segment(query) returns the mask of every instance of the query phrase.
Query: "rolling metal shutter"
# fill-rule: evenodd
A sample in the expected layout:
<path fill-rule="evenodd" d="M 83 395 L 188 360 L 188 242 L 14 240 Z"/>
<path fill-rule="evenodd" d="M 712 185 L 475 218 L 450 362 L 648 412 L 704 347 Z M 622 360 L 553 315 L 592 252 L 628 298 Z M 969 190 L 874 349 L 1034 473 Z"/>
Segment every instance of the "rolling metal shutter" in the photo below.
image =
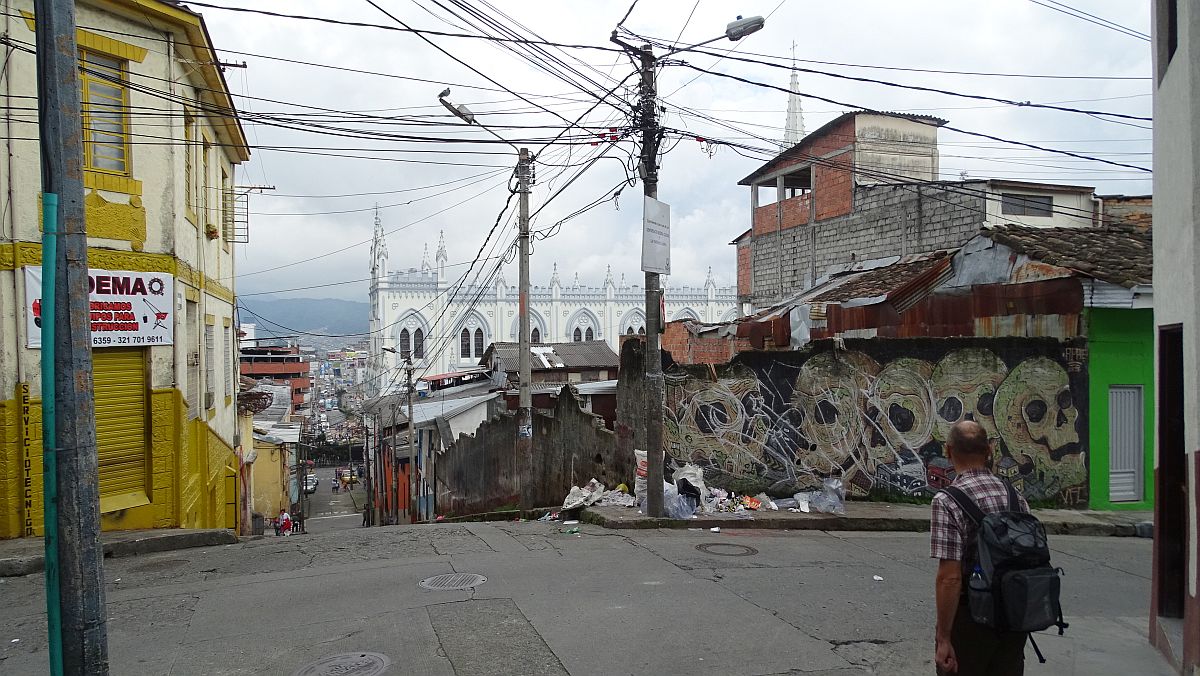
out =
<path fill-rule="evenodd" d="M 145 352 L 144 348 L 104 348 L 93 351 L 96 429 L 99 463 L 99 484 L 101 497 L 146 490 L 146 479 L 148 472 L 148 426 Z"/>

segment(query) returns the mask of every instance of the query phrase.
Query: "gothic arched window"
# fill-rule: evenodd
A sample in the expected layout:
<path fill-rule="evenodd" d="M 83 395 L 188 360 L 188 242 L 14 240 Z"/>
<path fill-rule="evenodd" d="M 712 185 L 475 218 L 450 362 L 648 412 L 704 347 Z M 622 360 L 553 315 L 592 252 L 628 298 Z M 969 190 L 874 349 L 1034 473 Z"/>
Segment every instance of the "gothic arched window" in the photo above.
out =
<path fill-rule="evenodd" d="M 582 333 L 580 327 L 575 327 L 573 334 L 573 342 L 582 342 Z"/>
<path fill-rule="evenodd" d="M 538 328 L 534 327 L 531 332 L 530 341 L 531 343 L 536 344 L 541 342 L 540 332 Z"/>
<path fill-rule="evenodd" d="M 408 329 L 406 328 L 399 333 L 399 343 L 398 348 L 402 359 L 408 359 L 410 352 L 410 335 Z"/>
<path fill-rule="evenodd" d="M 484 350 L 484 335 L 481 329 L 477 328 L 474 333 L 474 341 L 475 357 L 482 357 Z"/>
<path fill-rule="evenodd" d="M 639 335 L 645 335 L 645 328 L 643 327 L 639 327 L 638 332 Z"/>
<path fill-rule="evenodd" d="M 592 328 L 588 327 L 586 331 L 585 336 L 585 340 L 590 341 L 594 341 L 594 334 Z"/>
<path fill-rule="evenodd" d="M 414 333 L 413 348 L 413 354 L 415 358 L 420 359 L 424 358 L 424 334 L 422 328 L 417 328 Z"/>
<path fill-rule="evenodd" d="M 634 330 L 632 326 L 631 326 L 627 328 L 626 336 L 627 335 L 632 335 L 634 334 Z"/>
<path fill-rule="evenodd" d="M 470 358 L 471 354 L 470 347 L 471 349 L 471 337 L 469 329 L 464 328 L 460 335 L 460 358 Z"/>

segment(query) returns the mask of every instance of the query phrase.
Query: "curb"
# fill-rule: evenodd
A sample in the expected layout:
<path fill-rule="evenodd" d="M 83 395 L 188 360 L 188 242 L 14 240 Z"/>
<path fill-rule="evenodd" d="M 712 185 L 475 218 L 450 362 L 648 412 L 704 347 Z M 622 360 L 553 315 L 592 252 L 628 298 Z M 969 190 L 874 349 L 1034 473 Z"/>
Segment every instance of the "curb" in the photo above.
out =
<path fill-rule="evenodd" d="M 678 519 L 638 516 L 628 519 L 615 519 L 586 508 L 580 516 L 579 521 L 609 529 L 706 529 L 714 527 L 733 529 L 763 529 L 780 530 L 898 532 L 929 532 L 929 518 L 895 517 L 852 517 L 829 515 L 806 515 L 802 517 L 751 519 L 717 518 Z M 1137 533 L 1134 525 L 1092 521 L 1056 520 L 1046 519 L 1042 521 L 1048 534 L 1055 535 L 1134 537 Z"/>
<path fill-rule="evenodd" d="M 222 529 L 179 533 L 166 533 L 128 540 L 119 540 L 103 543 L 104 558 L 115 558 L 191 548 L 237 544 L 239 540 L 232 530 Z M 28 575 L 42 571 L 44 567 L 44 555 L 0 558 L 0 577 L 12 577 Z"/>

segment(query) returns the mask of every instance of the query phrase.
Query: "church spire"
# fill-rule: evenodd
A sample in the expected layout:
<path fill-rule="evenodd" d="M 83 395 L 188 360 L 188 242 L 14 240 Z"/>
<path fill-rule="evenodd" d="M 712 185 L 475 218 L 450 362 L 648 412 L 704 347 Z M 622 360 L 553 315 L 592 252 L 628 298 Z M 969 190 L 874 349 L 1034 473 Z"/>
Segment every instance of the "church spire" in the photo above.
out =
<path fill-rule="evenodd" d="M 802 103 L 799 92 L 798 73 L 795 68 L 795 51 L 796 43 L 793 42 L 792 50 L 793 58 L 793 67 L 791 71 L 788 106 L 783 148 L 787 149 L 800 142 L 806 134 L 804 126 Z"/>
<path fill-rule="evenodd" d="M 427 272 L 431 270 L 431 267 L 429 259 L 428 245 L 427 242 L 424 246 L 423 257 L 422 255 L 421 272 Z"/>
<path fill-rule="evenodd" d="M 385 236 L 379 212 L 379 208 L 376 204 L 374 219 L 374 231 L 371 250 L 371 264 L 372 276 L 376 278 L 382 278 L 387 276 L 387 263 L 388 255 Z"/>

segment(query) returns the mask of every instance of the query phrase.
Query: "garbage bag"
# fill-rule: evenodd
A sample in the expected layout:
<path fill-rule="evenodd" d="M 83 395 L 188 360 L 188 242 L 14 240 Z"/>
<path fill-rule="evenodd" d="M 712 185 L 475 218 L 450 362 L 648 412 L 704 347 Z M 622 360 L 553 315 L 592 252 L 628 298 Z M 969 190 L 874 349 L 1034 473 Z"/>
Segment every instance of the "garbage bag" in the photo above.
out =
<path fill-rule="evenodd" d="M 690 519 L 695 513 L 699 505 L 699 497 L 694 495 L 681 494 L 677 486 L 664 482 L 664 510 L 667 517 L 675 519 Z"/>
<path fill-rule="evenodd" d="M 814 493 L 810 502 L 813 509 L 820 512 L 841 515 L 845 514 L 844 498 L 845 500 L 844 484 L 840 478 L 828 478 L 823 480 L 823 491 Z"/>
<path fill-rule="evenodd" d="M 709 511 L 709 505 L 704 499 L 709 495 L 709 491 L 705 483 L 702 469 L 697 465 L 689 463 L 677 469 L 673 474 L 673 478 L 681 495 L 687 495 L 694 498 L 699 510 L 703 512 Z"/>

